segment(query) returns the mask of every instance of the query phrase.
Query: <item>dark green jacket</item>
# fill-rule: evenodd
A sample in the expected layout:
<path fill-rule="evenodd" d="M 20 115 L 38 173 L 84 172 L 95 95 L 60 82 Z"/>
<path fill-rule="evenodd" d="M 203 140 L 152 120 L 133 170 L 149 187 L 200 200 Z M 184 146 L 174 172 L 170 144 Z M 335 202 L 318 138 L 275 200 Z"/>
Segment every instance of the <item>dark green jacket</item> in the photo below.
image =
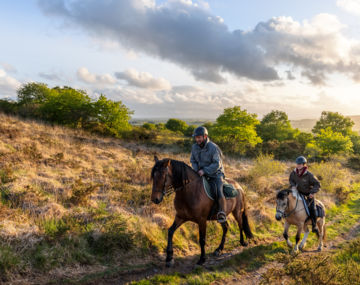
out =
<path fill-rule="evenodd" d="M 215 177 L 224 176 L 224 169 L 221 157 L 221 152 L 218 146 L 207 138 L 204 146 L 202 149 L 197 143 L 193 144 L 192 148 L 190 161 L 192 165 L 192 167 L 196 172 L 202 169 L 207 177 Z"/>
<path fill-rule="evenodd" d="M 297 187 L 297 190 L 301 193 L 305 195 L 313 194 L 318 192 L 321 186 L 319 181 L 311 172 L 307 171 L 300 177 L 296 174 L 296 168 L 295 170 L 291 172 L 289 179 L 290 185 L 293 186 Z"/>

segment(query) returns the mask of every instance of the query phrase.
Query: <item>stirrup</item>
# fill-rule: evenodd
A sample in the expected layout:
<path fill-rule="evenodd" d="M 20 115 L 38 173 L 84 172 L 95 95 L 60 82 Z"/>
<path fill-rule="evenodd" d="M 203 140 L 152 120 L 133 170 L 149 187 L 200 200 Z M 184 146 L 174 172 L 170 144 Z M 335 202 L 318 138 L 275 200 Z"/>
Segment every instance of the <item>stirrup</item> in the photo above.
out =
<path fill-rule="evenodd" d="M 217 220 L 221 225 L 221 223 L 225 223 L 227 220 L 226 213 L 223 211 L 219 211 L 217 214 Z"/>

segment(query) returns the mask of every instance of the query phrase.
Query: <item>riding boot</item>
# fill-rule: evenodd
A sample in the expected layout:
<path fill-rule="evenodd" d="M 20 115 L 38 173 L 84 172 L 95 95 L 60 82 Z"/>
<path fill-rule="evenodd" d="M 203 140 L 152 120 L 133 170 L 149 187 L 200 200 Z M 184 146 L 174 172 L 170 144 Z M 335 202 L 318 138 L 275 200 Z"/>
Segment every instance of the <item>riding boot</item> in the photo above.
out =
<path fill-rule="evenodd" d="M 314 198 L 310 200 L 309 201 L 309 208 L 310 216 L 312 223 L 312 232 L 319 234 L 319 232 L 317 226 L 316 207 L 315 203 L 315 199 Z"/>
<path fill-rule="evenodd" d="M 217 214 L 217 221 L 220 223 L 226 223 L 227 219 L 226 214 L 226 199 L 223 195 L 223 197 L 219 197 L 218 202 L 219 206 L 219 210 Z"/>

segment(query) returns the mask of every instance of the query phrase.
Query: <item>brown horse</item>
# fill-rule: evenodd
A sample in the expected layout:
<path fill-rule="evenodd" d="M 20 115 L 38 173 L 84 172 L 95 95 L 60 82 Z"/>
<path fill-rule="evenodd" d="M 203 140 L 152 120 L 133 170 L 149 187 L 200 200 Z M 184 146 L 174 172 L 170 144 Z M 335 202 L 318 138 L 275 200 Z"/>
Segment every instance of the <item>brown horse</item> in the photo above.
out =
<path fill-rule="evenodd" d="M 191 221 L 197 223 L 199 227 L 199 241 L 201 249 L 201 257 L 197 264 L 202 265 L 205 261 L 205 244 L 207 220 L 216 220 L 216 215 L 210 216 L 214 201 L 208 197 L 203 186 L 202 179 L 192 168 L 183 162 L 166 158 L 160 161 L 155 155 L 155 164 L 152 170 L 151 175 L 153 181 L 153 185 L 151 199 L 154 203 L 159 204 L 165 195 L 170 193 L 175 192 L 174 204 L 176 212 L 175 220 L 172 225 L 168 230 L 168 239 L 166 263 L 168 267 L 173 265 L 173 246 L 172 241 L 175 230 L 181 226 L 184 222 Z M 239 192 L 239 195 L 232 199 L 227 199 L 226 214 L 232 213 L 238 224 L 240 231 L 240 245 L 247 246 L 244 240 L 243 231 L 248 239 L 253 237 L 248 221 L 246 209 L 244 193 L 239 184 L 232 180 L 227 180 L 234 185 Z M 228 228 L 228 222 L 222 224 L 223 233 L 221 243 L 214 253 L 216 256 L 220 255 L 224 247 L 225 239 Z"/>

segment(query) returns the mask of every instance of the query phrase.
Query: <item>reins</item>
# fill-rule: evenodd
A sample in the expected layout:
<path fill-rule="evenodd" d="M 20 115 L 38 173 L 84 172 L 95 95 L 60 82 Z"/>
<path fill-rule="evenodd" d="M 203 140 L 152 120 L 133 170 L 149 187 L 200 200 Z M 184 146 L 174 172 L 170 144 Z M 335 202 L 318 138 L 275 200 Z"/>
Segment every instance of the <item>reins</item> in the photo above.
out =
<path fill-rule="evenodd" d="M 187 180 L 182 186 L 175 188 L 174 188 L 173 184 L 171 184 L 167 186 L 165 186 L 166 181 L 169 175 L 167 171 L 164 181 L 164 183 L 163 190 L 154 190 L 154 192 L 161 192 L 164 196 L 168 196 L 171 195 L 171 194 L 183 189 L 187 186 L 196 181 L 198 181 L 198 179 L 195 179 L 191 181 Z M 200 176 L 199 178 L 201 178 Z"/>
<path fill-rule="evenodd" d="M 286 218 L 290 216 L 296 212 L 298 211 L 296 211 L 298 204 L 299 198 L 299 194 L 297 194 L 297 197 L 296 204 L 293 210 L 291 211 L 289 212 L 291 213 L 286 214 L 286 213 L 281 211 L 277 209 L 277 213 L 278 212 L 283 215 L 284 218 Z"/>

